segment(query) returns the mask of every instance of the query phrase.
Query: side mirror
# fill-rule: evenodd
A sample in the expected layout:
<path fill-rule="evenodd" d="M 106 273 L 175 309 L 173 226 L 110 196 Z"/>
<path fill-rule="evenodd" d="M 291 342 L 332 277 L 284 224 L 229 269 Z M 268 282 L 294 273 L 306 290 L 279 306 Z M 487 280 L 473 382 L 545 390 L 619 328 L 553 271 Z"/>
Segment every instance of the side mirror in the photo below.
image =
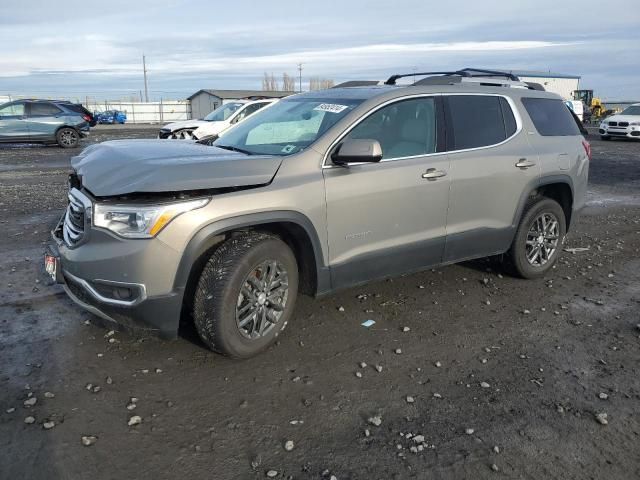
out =
<path fill-rule="evenodd" d="M 346 139 L 331 156 L 332 162 L 337 165 L 346 165 L 350 163 L 373 163 L 378 162 L 383 158 L 382 149 L 380 144 L 377 140 L 369 139 Z"/>

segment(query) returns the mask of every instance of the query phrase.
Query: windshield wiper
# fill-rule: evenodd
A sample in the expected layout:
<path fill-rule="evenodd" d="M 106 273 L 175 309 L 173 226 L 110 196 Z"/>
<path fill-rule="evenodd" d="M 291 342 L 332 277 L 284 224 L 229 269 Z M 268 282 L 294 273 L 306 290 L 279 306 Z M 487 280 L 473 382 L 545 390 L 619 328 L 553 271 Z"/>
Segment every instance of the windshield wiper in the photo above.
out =
<path fill-rule="evenodd" d="M 246 154 L 247 155 L 253 155 L 253 152 L 233 146 L 227 145 L 211 145 L 213 146 L 224 149 L 237 152 Z"/>

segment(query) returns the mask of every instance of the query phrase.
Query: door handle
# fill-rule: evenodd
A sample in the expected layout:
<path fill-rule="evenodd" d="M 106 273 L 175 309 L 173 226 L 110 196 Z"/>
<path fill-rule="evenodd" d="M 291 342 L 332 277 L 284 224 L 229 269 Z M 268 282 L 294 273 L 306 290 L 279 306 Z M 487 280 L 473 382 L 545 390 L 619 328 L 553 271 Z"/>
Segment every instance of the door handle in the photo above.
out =
<path fill-rule="evenodd" d="M 438 178 L 446 176 L 446 172 L 445 171 L 437 170 L 434 168 L 429 168 L 423 175 L 422 173 L 422 178 L 430 180 L 434 180 Z"/>
<path fill-rule="evenodd" d="M 515 165 L 517 167 L 522 169 L 526 169 L 532 167 L 536 165 L 536 163 L 529 160 L 525 158 L 521 158 Z"/>

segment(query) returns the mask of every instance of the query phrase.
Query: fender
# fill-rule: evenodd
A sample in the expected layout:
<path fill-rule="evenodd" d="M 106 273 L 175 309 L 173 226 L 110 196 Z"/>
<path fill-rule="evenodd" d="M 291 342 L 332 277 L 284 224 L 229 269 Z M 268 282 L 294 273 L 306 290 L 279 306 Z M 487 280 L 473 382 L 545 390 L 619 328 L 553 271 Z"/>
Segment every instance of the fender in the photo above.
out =
<path fill-rule="evenodd" d="M 295 211 L 283 210 L 265 212 L 243 215 L 217 221 L 207 225 L 201 229 L 192 237 L 184 251 L 180 261 L 174 282 L 174 291 L 184 292 L 187 286 L 191 272 L 193 266 L 203 254 L 218 242 L 218 236 L 228 231 L 257 225 L 275 223 L 292 223 L 304 229 L 311 241 L 315 259 L 317 286 L 316 294 L 321 294 L 331 290 L 329 268 L 325 265 L 323 260 L 321 244 L 314 225 L 304 214 Z"/>

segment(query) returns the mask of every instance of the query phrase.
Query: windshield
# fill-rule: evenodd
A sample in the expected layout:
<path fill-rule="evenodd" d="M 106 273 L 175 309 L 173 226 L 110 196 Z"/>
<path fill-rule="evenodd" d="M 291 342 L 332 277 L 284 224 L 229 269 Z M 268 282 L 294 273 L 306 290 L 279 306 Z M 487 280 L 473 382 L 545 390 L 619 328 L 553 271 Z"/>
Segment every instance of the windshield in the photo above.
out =
<path fill-rule="evenodd" d="M 237 110 L 245 103 L 228 103 L 219 107 L 204 117 L 204 120 L 209 121 L 222 121 L 226 120 Z"/>
<path fill-rule="evenodd" d="M 232 148 L 252 154 L 281 155 L 290 155 L 306 148 L 338 121 L 364 100 L 358 99 L 303 98 L 283 100 L 268 108 L 260 111 L 250 117 L 227 132 L 219 139 L 214 142 L 214 146 Z"/>
<path fill-rule="evenodd" d="M 634 105 L 627 108 L 623 111 L 622 110 L 621 115 L 640 115 L 640 105 Z"/>

